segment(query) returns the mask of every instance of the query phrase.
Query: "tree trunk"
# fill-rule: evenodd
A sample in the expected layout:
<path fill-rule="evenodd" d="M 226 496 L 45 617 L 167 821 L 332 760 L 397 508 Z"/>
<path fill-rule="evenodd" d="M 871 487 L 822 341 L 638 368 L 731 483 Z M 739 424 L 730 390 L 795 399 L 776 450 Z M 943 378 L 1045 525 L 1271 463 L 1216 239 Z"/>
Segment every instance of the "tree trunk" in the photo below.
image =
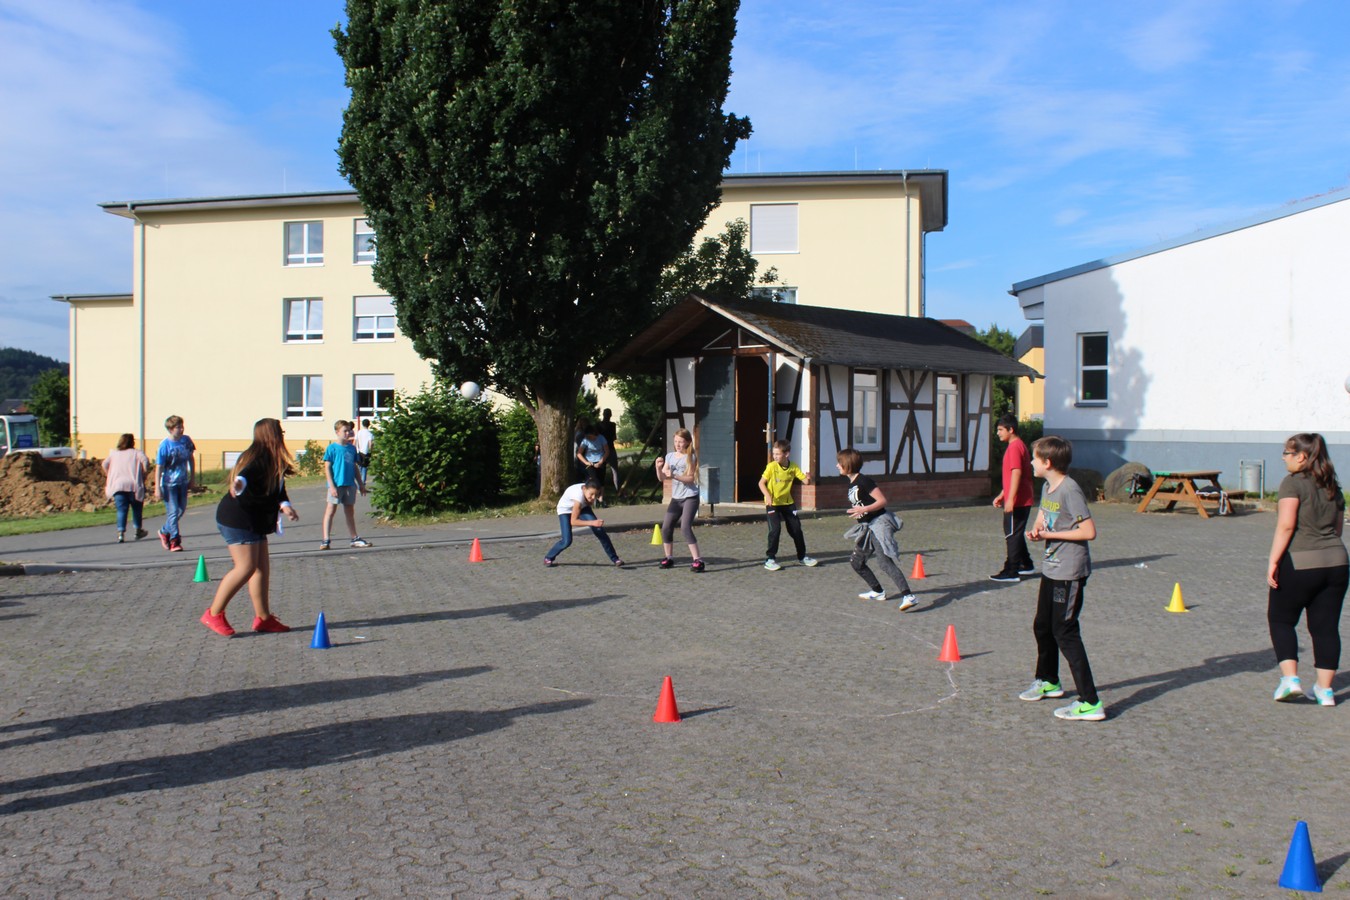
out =
<path fill-rule="evenodd" d="M 574 479 L 573 419 L 577 392 L 575 388 L 558 396 L 537 389 L 535 393 L 537 407 L 531 410 L 539 434 L 541 468 L 540 499 L 558 498 Z"/>

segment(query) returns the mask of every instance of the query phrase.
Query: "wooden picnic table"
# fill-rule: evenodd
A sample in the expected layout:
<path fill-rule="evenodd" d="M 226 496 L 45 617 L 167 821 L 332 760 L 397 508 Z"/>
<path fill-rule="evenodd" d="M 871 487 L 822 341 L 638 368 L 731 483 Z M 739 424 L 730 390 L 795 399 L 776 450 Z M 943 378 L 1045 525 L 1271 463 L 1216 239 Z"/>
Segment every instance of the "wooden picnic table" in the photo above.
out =
<path fill-rule="evenodd" d="M 1217 480 L 1222 470 L 1202 471 L 1168 472 L 1153 472 L 1153 484 L 1137 508 L 1138 513 L 1144 513 L 1153 500 L 1168 500 L 1166 511 L 1172 511 L 1179 500 L 1193 504 L 1202 518 L 1209 518 L 1211 514 L 1205 509 L 1204 503 L 1219 503 L 1218 499 L 1203 499 L 1197 489 L 1197 482 L 1208 482 L 1216 493 L 1222 490 Z"/>

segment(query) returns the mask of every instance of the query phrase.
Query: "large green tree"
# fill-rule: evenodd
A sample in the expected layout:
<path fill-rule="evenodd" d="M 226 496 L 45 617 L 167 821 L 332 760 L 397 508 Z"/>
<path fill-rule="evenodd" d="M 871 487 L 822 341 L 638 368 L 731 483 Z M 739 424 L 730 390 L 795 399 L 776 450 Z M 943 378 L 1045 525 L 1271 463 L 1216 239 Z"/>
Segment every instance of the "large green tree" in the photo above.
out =
<path fill-rule="evenodd" d="M 567 482 L 573 411 L 584 370 L 652 320 L 660 273 L 684 250 L 719 199 L 720 179 L 738 140 L 749 135 L 749 121 L 723 112 L 738 1 L 722 0 L 347 0 L 348 27 L 334 31 L 351 93 L 339 146 L 340 170 L 360 195 L 377 237 L 376 281 L 393 296 L 401 328 L 443 379 L 483 381 L 529 407 L 539 429 L 542 452 L 542 493 L 558 493 Z"/>

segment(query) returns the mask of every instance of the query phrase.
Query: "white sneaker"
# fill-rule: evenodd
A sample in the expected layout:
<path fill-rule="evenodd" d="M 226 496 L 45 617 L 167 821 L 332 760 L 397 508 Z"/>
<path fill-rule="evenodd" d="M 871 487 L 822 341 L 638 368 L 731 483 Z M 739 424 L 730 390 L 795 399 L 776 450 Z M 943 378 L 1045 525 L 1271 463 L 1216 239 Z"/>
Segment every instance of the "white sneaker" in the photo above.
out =
<path fill-rule="evenodd" d="M 909 593 L 902 596 L 899 606 L 899 611 L 903 612 L 908 610 L 917 605 L 917 599 L 915 595 L 911 593 Z"/>
<path fill-rule="evenodd" d="M 1314 686 L 1312 698 L 1321 706 L 1330 707 L 1335 706 L 1334 691 L 1332 688 L 1325 688 L 1318 686 Z"/>
<path fill-rule="evenodd" d="M 778 571 L 782 568 L 780 564 L 778 564 L 774 558 L 770 558 L 765 561 L 763 568 L 769 571 Z"/>
<path fill-rule="evenodd" d="M 1305 695 L 1300 680 L 1297 676 L 1287 677 L 1282 677 L 1273 695 L 1275 701 L 1289 701 L 1303 699 Z"/>
<path fill-rule="evenodd" d="M 818 561 L 809 556 L 804 556 L 800 561 L 803 566 L 810 567 L 814 567 L 818 565 Z"/>
<path fill-rule="evenodd" d="M 869 591 L 858 594 L 859 599 L 884 601 L 886 599 L 886 595 L 884 591 Z"/>

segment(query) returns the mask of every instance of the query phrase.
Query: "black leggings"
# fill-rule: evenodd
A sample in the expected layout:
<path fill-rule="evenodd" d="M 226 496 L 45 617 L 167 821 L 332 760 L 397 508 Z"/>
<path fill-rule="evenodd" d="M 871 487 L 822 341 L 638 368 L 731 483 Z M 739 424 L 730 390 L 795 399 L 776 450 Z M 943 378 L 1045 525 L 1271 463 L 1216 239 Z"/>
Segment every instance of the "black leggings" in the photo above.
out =
<path fill-rule="evenodd" d="M 1272 644 L 1278 661 L 1299 659 L 1296 627 L 1303 611 L 1307 611 L 1307 627 L 1312 644 L 1315 669 L 1338 670 L 1341 648 L 1339 622 L 1350 576 L 1350 565 L 1298 570 L 1294 568 L 1287 552 L 1280 561 L 1277 573 L 1278 588 L 1269 589 L 1268 622 Z"/>

